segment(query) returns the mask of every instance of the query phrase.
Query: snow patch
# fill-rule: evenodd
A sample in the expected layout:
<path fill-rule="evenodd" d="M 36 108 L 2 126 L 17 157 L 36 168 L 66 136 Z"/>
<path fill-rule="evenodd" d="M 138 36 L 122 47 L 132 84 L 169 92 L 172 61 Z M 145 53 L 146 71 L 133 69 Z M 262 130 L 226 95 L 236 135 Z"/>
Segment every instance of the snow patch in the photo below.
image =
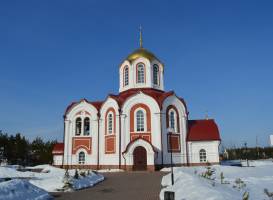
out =
<path fill-rule="evenodd" d="M 175 182 L 173 186 L 171 184 L 171 175 L 169 174 L 162 178 L 162 183 L 163 188 L 160 193 L 160 199 L 163 200 L 165 191 L 175 191 L 175 199 L 180 200 L 197 200 L 201 199 L 214 200 L 241 200 L 244 192 L 249 192 L 249 200 L 253 200 L 262 199 L 267 200 L 271 199 L 266 194 L 265 189 L 267 189 L 269 193 L 273 192 L 272 182 L 273 184 L 273 164 L 272 160 L 265 160 L 263 161 L 250 161 L 252 167 L 223 166 L 217 165 L 211 167 L 215 170 L 215 174 L 212 176 L 212 180 L 200 176 L 208 169 L 205 167 L 180 167 L 174 168 L 174 176 Z M 237 183 L 239 179 L 244 185 L 240 190 Z M 225 184 L 221 184 L 221 172 L 223 176 Z M 166 168 L 161 171 L 170 171 L 170 168 Z"/>
<path fill-rule="evenodd" d="M 19 171 L 18 171 L 14 168 L 4 167 L 0 167 L 0 179 L 13 178 L 27 179 L 32 184 L 49 192 L 55 192 L 60 191 L 63 189 L 64 185 L 64 178 L 65 170 L 60 168 L 58 168 L 48 165 L 37 165 L 39 166 L 31 167 L 26 168 L 29 169 L 42 169 L 40 173 L 28 171 L 23 172 Z M 91 187 L 95 184 L 103 180 L 104 180 L 103 176 L 99 174 L 92 172 L 87 176 L 85 177 L 81 177 L 78 179 L 73 179 L 74 173 L 75 175 L 75 170 L 69 170 L 69 174 L 72 179 L 72 182 L 75 182 L 75 188 L 79 189 L 82 187 L 80 186 L 87 187 Z M 80 181 L 77 180 L 82 180 Z"/>
<path fill-rule="evenodd" d="M 103 176 L 99 174 L 92 173 L 92 174 L 82 178 L 76 179 L 74 179 L 73 184 L 73 189 L 77 190 L 85 188 L 91 187 L 98 183 L 99 182 L 103 181 L 104 180 L 104 176 Z"/>
<path fill-rule="evenodd" d="M 0 183 L 0 199 L 11 200 L 23 200 L 21 199 L 28 200 L 46 200 L 53 199 L 46 191 L 31 184 L 26 180 L 22 180 L 14 179 L 16 180 L 12 180 Z"/>

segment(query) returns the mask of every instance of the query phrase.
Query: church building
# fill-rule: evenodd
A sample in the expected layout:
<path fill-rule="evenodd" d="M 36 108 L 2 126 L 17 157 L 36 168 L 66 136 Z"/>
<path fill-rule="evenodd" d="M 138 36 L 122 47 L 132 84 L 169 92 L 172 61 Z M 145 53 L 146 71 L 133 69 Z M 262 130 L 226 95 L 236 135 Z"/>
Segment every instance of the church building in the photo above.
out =
<path fill-rule="evenodd" d="M 189 112 L 186 104 L 183 98 L 179 97 L 174 91 L 164 91 L 164 65 L 155 55 L 142 46 L 142 35 L 140 38 L 140 47 L 130 54 L 122 62 L 118 68 L 119 76 L 119 94 L 109 94 L 104 101 L 90 101 L 86 99 L 71 103 L 67 108 L 64 114 L 64 134 L 63 143 L 56 144 L 53 149 L 53 165 L 61 167 L 99 169 L 149 170 L 150 171 L 171 165 L 172 162 L 174 166 L 193 166 L 219 163 L 219 155 L 220 135 L 216 122 L 212 119 L 203 119 L 195 120 L 189 119 Z"/>

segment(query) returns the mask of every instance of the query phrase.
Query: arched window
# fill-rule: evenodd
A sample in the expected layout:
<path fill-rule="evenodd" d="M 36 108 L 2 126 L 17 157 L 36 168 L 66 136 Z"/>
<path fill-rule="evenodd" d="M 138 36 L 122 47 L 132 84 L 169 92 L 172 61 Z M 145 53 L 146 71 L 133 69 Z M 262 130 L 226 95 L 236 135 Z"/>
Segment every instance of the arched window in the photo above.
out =
<path fill-rule="evenodd" d="M 169 115 L 170 121 L 170 129 L 171 127 L 174 131 L 175 129 L 175 115 L 174 111 L 170 111 L 170 117 Z"/>
<path fill-rule="evenodd" d="M 179 120 L 179 115 L 178 111 L 176 107 L 172 105 L 169 105 L 166 110 L 166 118 L 167 128 L 171 128 L 172 129 L 174 133 L 180 133 Z"/>
<path fill-rule="evenodd" d="M 81 164 L 85 164 L 85 153 L 82 151 L 81 151 L 78 156 L 78 163 Z"/>
<path fill-rule="evenodd" d="M 90 133 L 90 121 L 89 117 L 86 117 L 84 120 L 84 135 L 89 135 Z"/>
<path fill-rule="evenodd" d="M 79 116 L 76 120 L 75 126 L 76 128 L 75 133 L 76 131 L 76 135 L 80 135 L 81 133 L 82 125 L 82 121 L 80 117 Z"/>
<path fill-rule="evenodd" d="M 137 132 L 141 132 L 144 131 L 144 112 L 142 110 L 138 110 L 136 113 L 136 124 Z"/>
<path fill-rule="evenodd" d="M 201 162 L 206 162 L 207 160 L 206 151 L 203 149 L 202 148 L 199 152 L 200 162 L 203 163 Z"/>
<path fill-rule="evenodd" d="M 114 114 L 110 113 L 108 115 L 108 132 L 109 134 L 113 133 L 113 115 Z"/>
<path fill-rule="evenodd" d="M 154 64 L 156 65 L 153 65 L 153 84 L 158 85 L 159 85 L 159 70 L 158 65 Z"/>
<path fill-rule="evenodd" d="M 144 83 L 144 65 L 142 64 L 138 64 L 137 67 L 137 83 Z"/>
<path fill-rule="evenodd" d="M 129 70 L 127 65 L 124 70 L 124 86 L 127 86 L 129 83 Z"/>

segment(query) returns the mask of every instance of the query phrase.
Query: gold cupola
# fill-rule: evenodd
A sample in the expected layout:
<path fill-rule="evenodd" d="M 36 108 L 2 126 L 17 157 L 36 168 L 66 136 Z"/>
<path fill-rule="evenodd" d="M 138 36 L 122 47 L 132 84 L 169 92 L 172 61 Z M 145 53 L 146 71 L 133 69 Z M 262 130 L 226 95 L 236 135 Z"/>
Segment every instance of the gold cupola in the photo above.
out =
<path fill-rule="evenodd" d="M 143 88 L 151 88 L 164 91 L 164 85 L 163 74 L 164 66 L 156 56 L 151 52 L 143 47 L 142 28 L 140 26 L 139 48 L 134 51 L 126 57 L 120 65 L 119 70 L 119 77 L 120 81 L 119 88 L 119 93 L 130 89 Z"/>
<path fill-rule="evenodd" d="M 158 60 L 155 55 L 146 49 L 142 47 L 138 49 L 137 49 L 129 55 L 127 56 L 126 60 L 129 60 L 127 61 L 132 62 L 137 59 L 141 57 L 147 58 L 150 62 L 151 61 L 155 59 L 157 59 Z"/>
<path fill-rule="evenodd" d="M 147 50 L 148 49 L 143 48 L 143 43 L 142 32 L 142 28 L 140 25 L 140 37 L 139 42 L 140 48 L 137 49 L 127 56 L 126 60 L 127 60 L 132 63 L 135 60 L 141 57 L 143 57 L 149 60 L 150 62 L 154 60 L 154 59 L 158 60 L 158 59 L 154 54 Z"/>

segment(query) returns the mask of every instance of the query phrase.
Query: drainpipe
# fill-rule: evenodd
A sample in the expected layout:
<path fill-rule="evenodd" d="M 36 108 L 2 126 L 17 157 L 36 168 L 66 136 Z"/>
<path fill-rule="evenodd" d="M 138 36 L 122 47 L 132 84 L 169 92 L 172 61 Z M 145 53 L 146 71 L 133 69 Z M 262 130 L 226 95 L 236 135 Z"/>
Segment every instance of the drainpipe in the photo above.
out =
<path fill-rule="evenodd" d="M 121 120 L 122 110 L 120 109 L 118 110 L 119 114 L 119 169 L 121 169 Z"/>
<path fill-rule="evenodd" d="M 63 139 L 64 149 L 62 161 L 62 169 L 64 166 L 64 159 L 65 145 L 65 115 L 63 115 L 63 121 L 64 119 L 63 126 Z"/>
<path fill-rule="evenodd" d="M 100 114 L 98 111 L 97 118 L 98 116 L 97 122 L 98 120 L 98 125 L 97 136 L 98 140 L 97 147 L 97 170 L 99 170 L 99 164 L 100 166 L 99 157 L 99 146 L 100 142 L 99 138 L 100 134 L 99 135 L 100 129 Z"/>
<path fill-rule="evenodd" d="M 162 109 L 160 112 L 160 125 L 161 139 L 161 167 L 163 168 L 164 164 L 163 153 L 164 155 L 163 142 L 163 137 L 162 124 L 163 126 L 162 121 L 163 123 L 162 116 Z"/>
<path fill-rule="evenodd" d="M 187 138 L 189 130 L 188 129 L 188 114 L 190 113 L 187 113 L 186 120 L 186 140 L 185 138 L 186 142 L 186 160 L 187 164 L 186 162 L 187 166 L 189 166 L 189 158 L 188 147 L 188 143 Z"/>

